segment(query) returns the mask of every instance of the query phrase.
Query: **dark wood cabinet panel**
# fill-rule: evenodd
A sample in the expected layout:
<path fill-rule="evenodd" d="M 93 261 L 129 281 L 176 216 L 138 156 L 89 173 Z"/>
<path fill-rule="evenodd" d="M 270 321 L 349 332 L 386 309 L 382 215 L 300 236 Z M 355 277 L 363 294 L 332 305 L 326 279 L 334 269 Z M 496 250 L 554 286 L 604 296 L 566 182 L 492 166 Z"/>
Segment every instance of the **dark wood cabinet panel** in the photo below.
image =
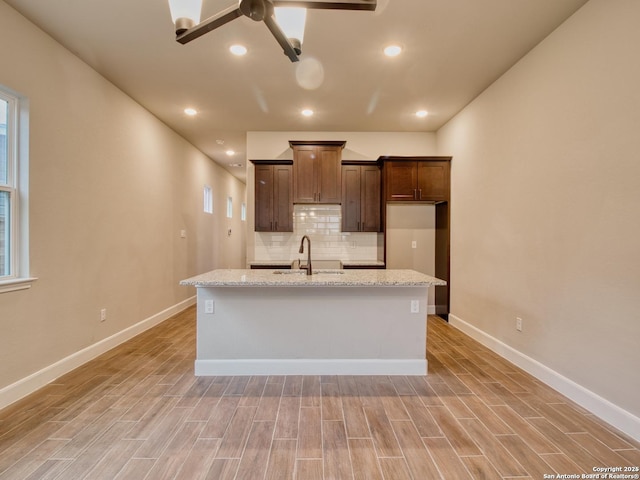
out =
<path fill-rule="evenodd" d="M 356 166 L 342 166 L 342 226 L 341 228 L 343 232 L 358 232 L 360 224 L 360 206 L 361 202 L 360 187 L 360 167 Z"/>
<path fill-rule="evenodd" d="M 376 165 L 342 165 L 342 232 L 379 232 L 381 225 L 381 179 L 380 168 Z"/>
<path fill-rule="evenodd" d="M 437 161 L 432 162 L 417 162 L 417 178 L 418 200 L 439 202 L 448 200 L 449 192 L 449 162 Z"/>
<path fill-rule="evenodd" d="M 289 141 L 294 153 L 294 176 L 293 199 L 294 203 L 312 203 L 335 204 L 341 203 L 341 152 L 346 142 L 309 142 Z"/>
<path fill-rule="evenodd" d="M 316 147 L 308 146 L 299 146 L 294 148 L 294 175 L 295 179 L 294 190 L 294 203 L 317 203 L 317 183 L 318 171 L 317 151 Z"/>
<path fill-rule="evenodd" d="M 390 201 L 414 201 L 436 202 L 447 201 L 449 197 L 449 174 L 450 162 L 446 160 L 440 160 L 433 157 L 419 160 L 388 160 L 384 162 L 385 178 L 385 200 Z"/>
<path fill-rule="evenodd" d="M 417 194 L 417 166 L 415 161 L 400 161 L 386 164 L 385 165 L 385 178 L 387 190 L 386 201 L 415 201 Z"/>
<path fill-rule="evenodd" d="M 293 178 L 292 165 L 274 164 L 256 164 L 255 169 L 255 231 L 293 232 L 293 217 L 292 186 Z"/>

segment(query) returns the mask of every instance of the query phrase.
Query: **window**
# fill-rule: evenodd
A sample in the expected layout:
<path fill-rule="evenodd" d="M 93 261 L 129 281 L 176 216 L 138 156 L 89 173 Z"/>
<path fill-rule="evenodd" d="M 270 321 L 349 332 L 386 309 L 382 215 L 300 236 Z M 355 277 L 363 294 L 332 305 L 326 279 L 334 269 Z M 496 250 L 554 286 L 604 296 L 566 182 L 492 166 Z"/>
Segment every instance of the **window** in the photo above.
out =
<path fill-rule="evenodd" d="M 204 212 L 207 213 L 212 214 L 213 212 L 213 201 L 212 190 L 210 186 L 206 185 L 204 187 Z"/>
<path fill-rule="evenodd" d="M 233 201 L 231 196 L 228 196 L 227 199 L 227 210 L 226 214 L 227 218 L 232 218 L 233 216 Z"/>
<path fill-rule="evenodd" d="M 25 137 L 27 131 L 26 118 L 26 100 L 0 86 L 0 292 L 28 288 L 33 279 L 27 278 L 28 267 L 27 224 L 27 209 L 20 210 L 21 199 L 24 204 L 28 186 L 26 152 L 28 143 Z"/>

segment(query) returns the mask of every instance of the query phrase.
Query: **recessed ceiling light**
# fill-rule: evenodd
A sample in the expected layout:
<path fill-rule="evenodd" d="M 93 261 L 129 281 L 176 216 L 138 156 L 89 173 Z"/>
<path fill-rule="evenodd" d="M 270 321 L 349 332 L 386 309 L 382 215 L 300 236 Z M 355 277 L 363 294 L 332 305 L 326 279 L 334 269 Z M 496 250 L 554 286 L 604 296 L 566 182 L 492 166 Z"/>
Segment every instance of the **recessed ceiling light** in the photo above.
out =
<path fill-rule="evenodd" d="M 184 111 L 185 114 L 189 116 L 194 116 L 198 113 L 196 109 L 192 108 L 185 108 Z"/>
<path fill-rule="evenodd" d="M 422 118 L 426 117 L 428 114 L 429 113 L 425 110 L 420 110 L 415 113 L 415 114 L 417 117 Z"/>
<path fill-rule="evenodd" d="M 241 163 L 229 163 L 231 164 L 227 164 L 231 167 L 241 167 L 244 165 Z"/>
<path fill-rule="evenodd" d="M 394 57 L 399 55 L 402 51 L 402 47 L 398 45 L 390 45 L 384 48 L 384 54 L 389 57 Z"/>
<path fill-rule="evenodd" d="M 247 49 L 244 45 L 234 44 L 236 45 L 232 45 L 229 49 L 232 54 L 238 56 L 242 56 L 246 54 L 247 53 Z"/>
<path fill-rule="evenodd" d="M 309 109 L 305 109 L 301 111 L 301 113 L 302 115 L 308 117 L 312 116 L 314 114 L 313 110 Z"/>
<path fill-rule="evenodd" d="M 226 142 L 222 139 L 217 139 L 216 142 L 218 145 L 222 145 Z"/>
<path fill-rule="evenodd" d="M 235 151 L 230 149 L 225 152 L 228 156 L 232 156 L 235 155 Z"/>

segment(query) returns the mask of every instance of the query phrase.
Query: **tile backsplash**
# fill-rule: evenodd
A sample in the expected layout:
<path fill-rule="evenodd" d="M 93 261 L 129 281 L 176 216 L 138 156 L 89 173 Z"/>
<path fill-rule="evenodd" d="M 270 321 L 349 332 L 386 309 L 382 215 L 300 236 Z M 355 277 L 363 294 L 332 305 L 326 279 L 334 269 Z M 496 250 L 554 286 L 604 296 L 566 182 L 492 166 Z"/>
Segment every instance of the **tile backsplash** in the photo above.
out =
<path fill-rule="evenodd" d="M 306 234 L 310 237 L 312 244 L 312 259 L 323 260 L 359 261 L 375 261 L 382 258 L 383 238 L 382 233 L 368 232 L 341 232 L 341 205 L 294 205 L 294 232 L 255 232 L 255 261 L 270 261 L 293 260 L 305 256 L 298 253 L 301 237 Z"/>

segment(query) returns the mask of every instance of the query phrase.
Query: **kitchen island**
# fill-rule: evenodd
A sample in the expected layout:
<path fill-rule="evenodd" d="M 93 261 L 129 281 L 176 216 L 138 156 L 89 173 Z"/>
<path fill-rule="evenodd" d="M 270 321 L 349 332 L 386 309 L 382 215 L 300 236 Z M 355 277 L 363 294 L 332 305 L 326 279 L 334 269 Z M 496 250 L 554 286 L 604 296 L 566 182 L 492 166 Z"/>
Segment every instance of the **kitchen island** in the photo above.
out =
<path fill-rule="evenodd" d="M 446 285 L 444 281 L 412 270 L 316 270 L 310 276 L 299 270 L 216 270 L 182 281 L 181 285 L 197 287 L 197 354 L 195 364 L 195 375 L 213 375 L 425 375 L 427 371 L 426 342 L 427 290 L 432 286 Z"/>

